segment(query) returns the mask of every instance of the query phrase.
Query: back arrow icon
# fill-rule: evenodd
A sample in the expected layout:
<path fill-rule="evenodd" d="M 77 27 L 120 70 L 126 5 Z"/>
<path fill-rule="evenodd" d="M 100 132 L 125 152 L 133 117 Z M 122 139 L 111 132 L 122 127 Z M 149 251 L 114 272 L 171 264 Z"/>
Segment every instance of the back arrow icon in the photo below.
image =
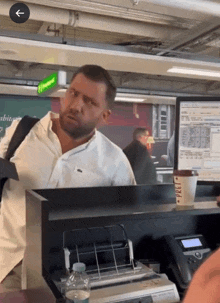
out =
<path fill-rule="evenodd" d="M 20 14 L 24 14 L 24 12 L 20 12 L 20 8 L 16 13 L 17 16 L 20 17 Z"/>

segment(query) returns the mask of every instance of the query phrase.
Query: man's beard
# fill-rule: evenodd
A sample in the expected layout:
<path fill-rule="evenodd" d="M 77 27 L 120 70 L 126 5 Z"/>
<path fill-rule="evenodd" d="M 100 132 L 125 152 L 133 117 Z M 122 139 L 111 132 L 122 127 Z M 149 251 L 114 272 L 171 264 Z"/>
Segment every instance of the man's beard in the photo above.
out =
<path fill-rule="evenodd" d="M 76 116 L 70 113 L 64 112 L 66 113 L 60 113 L 60 117 L 59 120 L 61 128 L 70 136 L 74 139 L 79 139 L 84 138 L 88 136 L 93 132 L 95 128 L 97 123 L 94 121 L 89 122 L 91 123 L 86 124 L 82 124 L 81 120 Z M 74 117 L 75 121 L 73 119 L 72 123 L 70 118 L 69 120 L 68 118 L 69 115 L 73 117 Z"/>

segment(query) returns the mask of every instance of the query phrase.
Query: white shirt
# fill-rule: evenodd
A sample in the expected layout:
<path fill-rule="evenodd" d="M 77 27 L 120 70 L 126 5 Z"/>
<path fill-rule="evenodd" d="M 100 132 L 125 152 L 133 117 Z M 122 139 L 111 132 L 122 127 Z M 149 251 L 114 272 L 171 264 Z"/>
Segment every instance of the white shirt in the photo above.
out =
<path fill-rule="evenodd" d="M 134 185 L 136 184 L 133 172 L 128 160 L 122 150 L 96 129 L 95 135 L 86 143 L 79 146 L 63 154 L 59 140 L 57 136 L 52 130 L 52 123 L 51 118 L 59 118 L 58 114 L 48 112 L 31 130 L 16 151 L 10 161 L 15 163 L 19 177 L 19 181 L 8 179 L 4 187 L 2 195 L 0 222 L 0 283 L 6 276 L 23 258 L 25 247 L 25 189 L 32 189 L 56 188 L 69 187 L 86 187 L 101 186 Z M 0 157 L 4 157 L 6 153 L 9 142 L 20 120 L 20 119 L 13 121 L 11 126 L 6 129 L 6 133 L 0 144 Z"/>

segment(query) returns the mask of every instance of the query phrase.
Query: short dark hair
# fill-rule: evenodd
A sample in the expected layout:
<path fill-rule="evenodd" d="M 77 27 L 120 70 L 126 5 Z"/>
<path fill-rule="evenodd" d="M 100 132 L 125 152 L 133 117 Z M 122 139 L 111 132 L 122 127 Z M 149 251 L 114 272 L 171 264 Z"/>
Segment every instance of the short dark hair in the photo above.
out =
<path fill-rule="evenodd" d="M 133 133 L 133 139 L 135 140 L 136 139 L 137 141 L 137 137 L 140 136 L 144 136 L 148 130 L 147 128 L 136 128 Z"/>
<path fill-rule="evenodd" d="M 106 70 L 100 66 L 96 65 L 85 65 L 81 67 L 73 74 L 71 81 L 71 84 L 77 74 L 81 73 L 89 79 L 96 82 L 103 82 L 105 83 L 107 87 L 106 92 L 106 99 L 108 108 L 111 109 L 113 108 L 115 96 L 116 96 L 116 87 L 112 79 L 107 70 Z"/>

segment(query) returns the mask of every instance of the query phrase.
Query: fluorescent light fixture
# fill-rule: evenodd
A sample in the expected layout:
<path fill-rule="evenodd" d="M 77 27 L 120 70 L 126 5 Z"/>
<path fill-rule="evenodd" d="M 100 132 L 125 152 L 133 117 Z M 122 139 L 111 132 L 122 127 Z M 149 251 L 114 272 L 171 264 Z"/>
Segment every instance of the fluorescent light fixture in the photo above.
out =
<path fill-rule="evenodd" d="M 220 16 L 220 4 L 215 2 L 220 2 L 218 1 L 213 2 L 215 1 L 206 0 L 208 1 L 202 0 L 141 0 L 148 3 L 150 2 L 151 3 L 171 7 L 175 7 L 188 10 L 216 16 Z"/>
<path fill-rule="evenodd" d="M 186 74 L 195 75 L 211 77 L 219 77 L 220 79 L 220 70 L 219 72 L 210 70 L 197 69 L 189 68 L 177 67 L 173 67 L 167 70 L 167 71 L 171 73 Z"/>
<path fill-rule="evenodd" d="M 119 96 L 115 98 L 115 101 L 119 101 L 130 102 L 142 102 L 146 99 L 141 98 L 137 98 L 127 97 L 121 97 Z"/>

